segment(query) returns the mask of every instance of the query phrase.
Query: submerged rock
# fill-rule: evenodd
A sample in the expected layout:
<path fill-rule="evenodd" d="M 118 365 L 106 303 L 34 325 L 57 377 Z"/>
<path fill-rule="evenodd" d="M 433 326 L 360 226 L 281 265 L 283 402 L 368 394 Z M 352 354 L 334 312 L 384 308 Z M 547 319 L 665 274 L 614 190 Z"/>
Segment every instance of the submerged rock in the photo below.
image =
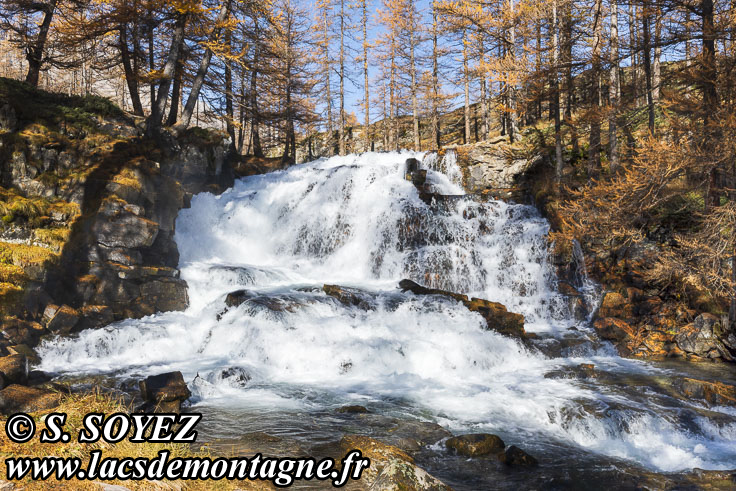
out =
<path fill-rule="evenodd" d="M 575 367 L 564 367 L 560 369 L 545 373 L 543 378 L 556 379 L 586 379 L 597 378 L 598 375 L 593 364 L 581 364 Z"/>
<path fill-rule="evenodd" d="M 147 377 L 147 378 L 139 382 L 141 395 L 145 402 L 147 407 L 158 412 L 179 412 L 181 403 L 190 397 L 191 393 L 183 379 L 181 372 L 177 371 Z"/>
<path fill-rule="evenodd" d="M 335 285 L 329 285 L 325 284 L 322 289 L 327 295 L 337 299 L 341 303 L 348 306 L 354 306 L 366 310 L 371 310 L 374 306 L 370 300 L 367 293 L 357 289 Z"/>
<path fill-rule="evenodd" d="M 350 405 L 346 406 L 342 406 L 336 410 L 337 413 L 352 414 L 366 414 L 370 412 L 368 409 L 363 406 L 359 405 Z"/>
<path fill-rule="evenodd" d="M 440 480 L 432 476 L 415 464 L 413 458 L 398 448 L 378 441 L 370 437 L 354 435 L 346 435 L 340 442 L 341 451 L 345 454 L 353 450 L 359 450 L 363 457 L 370 458 L 370 466 L 363 471 L 360 482 L 362 488 L 375 491 L 401 491 L 405 490 L 428 491 L 442 491 L 451 489 Z"/>
<path fill-rule="evenodd" d="M 519 448 L 513 445 L 508 447 L 504 453 L 499 455 L 499 460 L 509 466 L 522 467 L 528 467 L 537 466 L 538 462 L 535 458 Z"/>
<path fill-rule="evenodd" d="M 471 457 L 476 457 L 503 452 L 505 444 L 501 438 L 496 435 L 490 434 L 469 434 L 450 438 L 445 443 L 446 447 L 455 451 L 460 455 Z"/>
<path fill-rule="evenodd" d="M 399 282 L 399 287 L 404 291 L 410 291 L 417 295 L 441 295 L 462 302 L 465 307 L 470 311 L 477 312 L 485 319 L 487 328 L 494 331 L 510 336 L 524 339 L 528 336 L 524 329 L 524 316 L 520 314 L 509 312 L 503 304 L 482 299 L 474 298 L 469 299 L 467 295 L 447 291 L 438 289 L 427 288 L 407 279 L 404 279 Z"/>

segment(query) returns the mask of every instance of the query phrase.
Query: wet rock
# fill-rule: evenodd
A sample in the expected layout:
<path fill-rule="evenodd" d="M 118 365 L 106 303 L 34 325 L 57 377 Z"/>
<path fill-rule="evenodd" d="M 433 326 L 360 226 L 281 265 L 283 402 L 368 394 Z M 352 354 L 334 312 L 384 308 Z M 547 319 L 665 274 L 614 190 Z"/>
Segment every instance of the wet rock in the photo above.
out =
<path fill-rule="evenodd" d="M 148 306 L 151 313 L 171 311 L 182 311 L 186 309 L 189 303 L 187 285 L 185 281 L 178 278 L 162 278 L 159 280 L 151 281 L 144 283 L 140 286 L 140 302 L 144 308 Z"/>
<path fill-rule="evenodd" d="M 225 369 L 224 369 L 218 373 L 218 378 L 233 387 L 246 387 L 252 378 L 248 372 L 242 367 L 230 367 Z"/>
<path fill-rule="evenodd" d="M 226 295 L 225 304 L 229 308 L 219 314 L 220 318 L 227 310 L 241 305 L 247 302 L 250 308 L 249 311 L 267 310 L 273 312 L 294 312 L 303 304 L 288 295 L 258 295 L 247 290 L 237 290 Z"/>
<path fill-rule="evenodd" d="M 617 342 L 625 341 L 635 333 L 633 329 L 626 321 L 616 318 L 608 317 L 606 318 L 597 319 L 593 324 L 599 336 L 604 339 Z"/>
<path fill-rule="evenodd" d="M 399 287 L 404 291 L 410 291 L 417 295 L 440 295 L 448 297 L 463 303 L 465 307 L 474 312 L 478 312 L 485 320 L 488 329 L 496 331 L 502 334 L 525 339 L 527 335 L 524 329 L 524 316 L 520 314 L 509 312 L 504 305 L 499 303 L 477 298 L 468 299 L 467 295 L 460 294 L 443 290 L 427 288 L 407 279 L 404 279 L 399 282 Z"/>
<path fill-rule="evenodd" d="M 520 467 L 528 467 L 537 466 L 538 462 L 535 458 L 519 448 L 513 445 L 504 450 L 506 451 L 499 455 L 499 460 L 509 466 Z"/>
<path fill-rule="evenodd" d="M 451 490 L 448 486 L 419 467 L 409 462 L 394 459 L 388 462 L 382 467 L 380 472 L 368 489 L 371 491 L 401 491 L 406 490 L 429 491 L 436 491 Z"/>
<path fill-rule="evenodd" d="M 501 438 L 492 434 L 469 434 L 450 438 L 445 443 L 446 447 L 455 451 L 460 455 L 471 457 L 476 457 L 503 452 L 505 444 Z"/>
<path fill-rule="evenodd" d="M 381 438 L 385 441 L 411 454 L 419 451 L 424 447 L 428 445 L 433 445 L 442 440 L 453 436 L 448 430 L 436 423 L 422 421 L 408 420 L 398 420 L 395 427 L 390 429 L 386 438 Z"/>
<path fill-rule="evenodd" d="M 181 403 L 190 397 L 191 393 L 183 379 L 181 372 L 176 371 L 147 377 L 147 378 L 139 382 L 139 386 L 142 397 L 149 407 L 159 412 L 179 412 Z"/>
<path fill-rule="evenodd" d="M 676 378 L 673 382 L 672 386 L 679 396 L 683 397 L 689 400 L 699 400 L 704 402 L 710 406 L 732 406 L 736 407 L 736 386 L 719 382 L 713 382 L 689 378 Z"/>
<path fill-rule="evenodd" d="M 545 373 L 544 378 L 555 379 L 584 379 L 597 378 L 598 375 L 593 364 L 581 364 L 575 367 L 564 367 L 560 369 Z"/>
<path fill-rule="evenodd" d="M 524 316 L 520 314 L 509 312 L 504 305 L 498 303 L 476 298 L 473 298 L 468 302 L 464 304 L 469 310 L 480 313 L 485 319 L 488 329 L 493 330 L 506 335 L 519 338 L 526 338 L 527 334 L 524 328 Z"/>
<path fill-rule="evenodd" d="M 343 287 L 336 285 L 324 285 L 323 290 L 327 295 L 337 299 L 341 303 L 348 306 L 354 306 L 365 310 L 369 310 L 373 308 L 368 295 L 360 290 L 353 288 Z"/>
<path fill-rule="evenodd" d="M 346 414 L 365 414 L 369 413 L 368 409 L 363 406 L 359 405 L 350 405 L 346 406 L 343 406 L 337 409 L 336 412 Z"/>
<path fill-rule="evenodd" d="M 78 311 L 67 305 L 63 305 L 57 308 L 56 306 L 51 305 L 46 308 L 44 312 L 44 317 L 48 319 L 46 324 L 46 328 L 53 333 L 60 334 L 67 334 L 71 333 L 79 321 L 80 316 Z"/>
<path fill-rule="evenodd" d="M 363 457 L 370 459 L 370 467 L 363 471 L 360 482 L 361 488 L 376 491 L 390 490 L 395 491 L 411 490 L 424 491 L 432 491 L 449 490 L 449 487 L 414 464 L 413 458 L 398 448 L 378 441 L 369 437 L 354 435 L 347 435 L 341 440 L 339 445 L 343 456 L 353 450 L 359 450 Z"/>
<path fill-rule="evenodd" d="M 62 394 L 47 389 L 33 388 L 20 385 L 11 385 L 0 391 L 0 413 L 7 415 L 19 412 L 34 412 L 52 409 L 58 406 L 61 400 Z"/>
<path fill-rule="evenodd" d="M 438 289 L 427 288 L 411 280 L 403 279 L 399 282 L 399 286 L 403 292 L 410 291 L 417 295 L 429 295 L 434 294 L 446 296 L 462 302 L 464 303 L 469 301 L 468 296 L 466 295 L 456 293 Z"/>
<path fill-rule="evenodd" d="M 248 300 L 255 297 L 255 294 L 247 290 L 238 290 L 227 294 L 225 300 L 225 304 L 229 307 L 236 307 Z"/>
<path fill-rule="evenodd" d="M 5 387 L 14 384 L 26 385 L 28 382 L 28 366 L 26 356 L 22 354 L 14 354 L 0 358 L 0 386 Z"/>

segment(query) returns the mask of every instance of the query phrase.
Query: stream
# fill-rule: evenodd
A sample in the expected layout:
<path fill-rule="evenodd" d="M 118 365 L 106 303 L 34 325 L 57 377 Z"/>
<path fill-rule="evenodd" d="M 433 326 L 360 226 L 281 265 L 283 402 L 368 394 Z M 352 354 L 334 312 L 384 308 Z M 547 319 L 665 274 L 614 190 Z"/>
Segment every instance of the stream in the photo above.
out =
<path fill-rule="evenodd" d="M 189 285 L 190 308 L 114 324 L 42 345 L 40 369 L 67 379 L 101 374 L 123 387 L 146 375 L 180 369 L 193 394 L 190 409 L 204 414 L 199 435 L 223 452 L 253 449 L 280 455 L 320 451 L 347 433 L 366 434 L 398 444 L 405 438 L 423 442 L 414 451 L 418 464 L 456 489 L 540 487 L 541 483 L 584 489 L 625 483 L 628 475 L 736 468 L 736 411 L 732 408 L 705 406 L 676 397 L 668 387 L 673 379 L 686 375 L 727 381 L 735 378 L 724 367 L 638 361 L 619 357 L 611 344 L 599 340 L 586 317 L 574 314 L 570 298 L 558 291 L 554 269 L 548 260 L 547 221 L 531 206 L 484 199 L 464 194 L 454 159 L 403 152 L 334 157 L 242 179 L 219 197 L 205 192 L 193 197 L 191 208 L 180 211 L 176 226 L 181 275 Z M 401 292 L 397 283 L 405 277 L 423 285 L 502 303 L 512 312 L 524 314 L 526 331 L 538 337 L 527 345 L 484 328 L 483 318 L 450 298 Z M 489 460 L 460 458 L 446 451 L 442 442 L 447 429 L 454 434 L 492 432 L 538 458 L 540 467 L 514 473 Z M 406 158 L 421 158 L 432 190 L 445 198 L 427 202 L 404 176 Z M 355 289 L 361 305 L 345 305 L 322 291 L 324 283 Z M 591 307 L 599 296 L 595 286 L 583 278 L 578 286 Z M 363 415 L 336 414 L 337 407 L 360 404 L 371 412 Z M 248 297 L 241 305 L 227 307 L 226 294 L 245 289 Z M 596 377 L 577 377 L 580 364 L 594 364 Z"/>

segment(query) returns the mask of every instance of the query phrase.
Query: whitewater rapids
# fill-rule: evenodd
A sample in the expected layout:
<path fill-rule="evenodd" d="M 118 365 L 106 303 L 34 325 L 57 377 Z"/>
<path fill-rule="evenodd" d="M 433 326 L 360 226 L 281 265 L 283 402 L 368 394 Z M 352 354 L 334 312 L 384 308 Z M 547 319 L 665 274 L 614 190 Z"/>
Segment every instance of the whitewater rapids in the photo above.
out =
<path fill-rule="evenodd" d="M 427 158 L 428 180 L 438 194 L 454 196 L 431 205 L 422 200 L 413 184 L 404 178 L 406 158 L 424 155 L 405 152 L 329 158 L 242 180 L 219 197 L 205 192 L 194 197 L 190 208 L 180 212 L 176 226 L 181 275 L 189 285 L 190 307 L 184 312 L 159 314 L 80 333 L 77 337 L 46 342 L 41 348 L 41 370 L 62 374 L 111 374 L 122 378 L 181 369 L 195 396 L 193 404 L 270 411 L 317 411 L 354 403 L 439 423 L 454 432 L 494 432 L 532 452 L 538 440 L 552 446 L 558 442 L 662 471 L 732 468 L 736 460 L 736 424 L 726 408 L 710 408 L 726 420 L 717 424 L 695 408 L 635 389 L 629 392 L 587 380 L 544 378 L 545 374 L 561 367 L 593 362 L 598 369 L 619 373 L 655 374 L 661 369 L 618 357 L 608 343 L 593 343 L 553 359 L 514 340 L 483 329 L 482 317 L 447 299 L 399 292 L 397 285 L 401 278 L 502 303 L 511 311 L 525 314 L 527 330 L 555 340 L 575 331 L 593 337 L 585 321 L 575 321 L 566 298 L 557 292 L 547 250 L 548 223 L 532 207 L 463 196 L 459 170 L 452 160 Z M 372 302 L 370 310 L 344 305 L 321 292 L 322 284 L 336 284 L 364 290 Z M 234 308 L 226 309 L 226 294 L 245 288 L 255 297 Z"/>

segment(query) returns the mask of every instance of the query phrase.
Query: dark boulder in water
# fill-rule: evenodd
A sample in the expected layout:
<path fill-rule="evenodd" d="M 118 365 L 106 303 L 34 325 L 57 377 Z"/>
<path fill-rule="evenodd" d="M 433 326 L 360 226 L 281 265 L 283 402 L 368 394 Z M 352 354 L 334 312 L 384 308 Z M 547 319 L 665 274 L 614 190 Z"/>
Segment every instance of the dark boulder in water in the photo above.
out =
<path fill-rule="evenodd" d="M 368 409 L 363 406 L 359 405 L 348 405 L 340 407 L 336 411 L 337 413 L 350 414 L 365 414 L 369 413 Z"/>
<path fill-rule="evenodd" d="M 228 307 L 236 307 L 248 300 L 256 296 L 251 292 L 243 289 L 244 290 L 238 290 L 230 293 L 226 295 L 225 302 Z"/>
<path fill-rule="evenodd" d="M 144 409 L 152 409 L 158 412 L 179 412 L 181 403 L 190 397 L 191 393 L 185 383 L 181 372 L 177 371 L 147 377 L 147 378 L 139 382 L 141 395 L 145 402 Z"/>
<path fill-rule="evenodd" d="M 417 295 L 440 295 L 448 297 L 463 303 L 465 307 L 474 312 L 478 312 L 485 319 L 488 330 L 493 330 L 502 334 L 523 339 L 527 338 L 527 334 L 524 329 L 524 316 L 520 314 L 509 312 L 503 304 L 482 299 L 475 298 L 469 299 L 467 295 L 460 294 L 438 289 L 427 288 L 407 279 L 404 279 L 399 282 L 399 287 L 404 291 L 410 291 Z"/>
<path fill-rule="evenodd" d="M 468 457 L 476 457 L 503 452 L 505 444 L 501 438 L 496 435 L 490 434 L 469 434 L 450 438 L 445 443 L 446 447 L 455 451 L 460 455 Z"/>
<path fill-rule="evenodd" d="M 528 467 L 537 466 L 538 462 L 535 458 L 516 446 L 513 445 L 508 447 L 504 453 L 499 455 L 499 460 L 507 465 L 517 467 Z"/>
<path fill-rule="evenodd" d="M 366 310 L 371 310 L 374 306 L 370 300 L 368 294 L 357 289 L 335 285 L 324 285 L 323 290 L 327 295 L 337 299 L 341 303 L 348 306 L 354 306 Z"/>

